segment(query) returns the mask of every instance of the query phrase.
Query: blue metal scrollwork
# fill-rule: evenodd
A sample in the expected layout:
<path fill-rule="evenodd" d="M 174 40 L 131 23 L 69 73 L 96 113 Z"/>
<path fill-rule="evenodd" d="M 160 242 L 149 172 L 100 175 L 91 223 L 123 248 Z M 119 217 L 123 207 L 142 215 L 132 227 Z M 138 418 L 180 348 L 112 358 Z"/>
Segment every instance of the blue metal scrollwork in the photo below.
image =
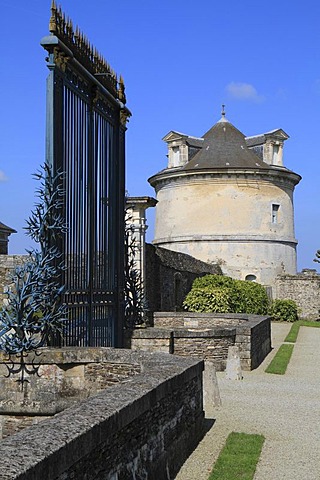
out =
<path fill-rule="evenodd" d="M 64 288 L 59 280 L 64 268 L 59 251 L 57 247 L 60 238 L 65 231 L 65 227 L 60 213 L 62 192 L 59 186 L 61 174 L 52 177 L 50 166 L 46 163 L 34 177 L 41 182 L 36 194 L 39 200 L 27 221 L 26 229 L 29 236 L 39 244 L 40 248 L 28 251 L 28 257 L 22 264 L 15 267 L 9 278 L 9 285 L 6 290 L 7 299 L 0 313 L 0 349 L 10 356 L 7 364 L 8 375 L 21 373 L 20 381 L 23 385 L 27 380 L 25 374 L 38 374 L 39 366 L 32 361 L 28 364 L 26 360 L 27 354 L 49 344 L 52 337 L 58 333 L 62 333 L 66 317 L 66 307 L 61 301 Z"/>

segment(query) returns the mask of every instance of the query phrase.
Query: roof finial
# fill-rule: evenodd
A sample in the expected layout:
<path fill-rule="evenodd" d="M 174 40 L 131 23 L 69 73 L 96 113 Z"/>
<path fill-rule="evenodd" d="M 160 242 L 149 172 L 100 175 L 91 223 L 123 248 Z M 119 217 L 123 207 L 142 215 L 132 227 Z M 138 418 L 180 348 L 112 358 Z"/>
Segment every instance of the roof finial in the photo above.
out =
<path fill-rule="evenodd" d="M 221 113 L 224 118 L 225 116 L 225 106 L 226 105 L 222 104 L 222 112 Z"/>

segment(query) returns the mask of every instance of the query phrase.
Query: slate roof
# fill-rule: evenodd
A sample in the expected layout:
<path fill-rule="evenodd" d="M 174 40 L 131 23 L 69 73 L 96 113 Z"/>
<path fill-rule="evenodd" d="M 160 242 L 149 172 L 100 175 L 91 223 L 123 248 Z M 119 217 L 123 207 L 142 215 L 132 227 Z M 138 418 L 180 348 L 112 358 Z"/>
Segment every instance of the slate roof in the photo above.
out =
<path fill-rule="evenodd" d="M 212 168 L 241 168 L 268 169 L 269 165 L 264 162 L 251 150 L 247 146 L 245 136 L 223 116 L 220 121 L 215 124 L 208 132 L 203 135 L 203 142 L 202 149 L 181 169 L 185 171 Z"/>
<path fill-rule="evenodd" d="M 247 146 L 249 147 L 254 146 L 262 145 L 264 144 L 266 139 L 264 134 L 260 134 L 262 135 L 258 135 L 251 137 L 247 137 L 245 138 Z"/>
<path fill-rule="evenodd" d="M 203 138 L 188 137 L 186 141 L 186 142 L 189 146 L 193 146 L 195 147 L 202 148 L 203 146 L 203 142 L 204 142 Z"/>
<path fill-rule="evenodd" d="M 260 134 L 253 136 L 246 137 L 246 142 L 249 147 L 253 146 L 257 146 L 265 143 L 267 138 L 267 137 L 271 136 L 276 138 L 278 137 L 282 139 L 283 140 L 285 140 L 289 138 L 289 136 L 284 130 L 280 129 L 276 129 Z"/>
<path fill-rule="evenodd" d="M 5 232 L 10 234 L 13 233 L 17 233 L 16 230 L 13 229 L 7 226 L 1 222 L 0 223 L 0 231 L 5 231 Z"/>
<path fill-rule="evenodd" d="M 197 137 L 188 135 L 184 133 L 173 130 L 164 136 L 162 140 L 167 141 L 165 142 L 170 142 L 173 140 L 184 138 L 188 146 L 197 147 L 197 148 L 201 148 L 203 144 L 203 138 L 201 137 Z"/>

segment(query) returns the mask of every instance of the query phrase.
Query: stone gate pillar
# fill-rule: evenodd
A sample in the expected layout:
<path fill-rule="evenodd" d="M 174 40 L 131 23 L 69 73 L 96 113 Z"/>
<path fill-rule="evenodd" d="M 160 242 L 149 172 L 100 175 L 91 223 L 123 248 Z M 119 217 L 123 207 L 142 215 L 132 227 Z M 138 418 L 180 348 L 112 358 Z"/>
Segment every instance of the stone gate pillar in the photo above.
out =
<path fill-rule="evenodd" d="M 131 227 L 132 235 L 135 240 L 136 251 L 135 256 L 136 268 L 140 273 L 143 287 L 145 285 L 146 273 L 146 268 L 145 257 L 146 259 L 145 237 L 146 231 L 148 227 L 146 223 L 146 210 L 150 207 L 154 207 L 158 201 L 152 197 L 145 196 L 143 197 L 127 197 L 126 204 L 127 217 L 126 220 L 127 225 Z"/>

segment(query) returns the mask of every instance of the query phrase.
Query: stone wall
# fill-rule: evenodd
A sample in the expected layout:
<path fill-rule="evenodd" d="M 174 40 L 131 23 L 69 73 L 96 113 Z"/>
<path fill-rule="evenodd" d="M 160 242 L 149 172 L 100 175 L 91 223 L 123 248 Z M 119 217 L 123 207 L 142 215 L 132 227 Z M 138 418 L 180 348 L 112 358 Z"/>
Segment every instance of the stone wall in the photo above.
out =
<path fill-rule="evenodd" d="M 127 334 L 126 341 L 126 346 L 135 351 L 164 352 L 182 356 L 202 359 L 212 361 L 216 370 L 221 371 L 225 370 L 228 351 L 228 347 L 235 344 L 236 330 L 231 328 L 212 328 L 201 331 L 199 330 L 191 330 L 178 328 L 174 329 L 149 327 L 144 329 L 137 329 Z"/>
<path fill-rule="evenodd" d="M 154 320 L 154 327 L 173 327 L 196 328 L 210 328 L 219 326 L 236 326 L 248 321 L 249 315 L 247 314 L 231 314 L 209 313 L 198 313 L 183 311 L 185 312 L 155 312 L 153 316 Z"/>
<path fill-rule="evenodd" d="M 203 362 L 169 355 L 133 352 L 106 348 L 101 350 L 105 351 L 105 358 L 112 363 L 123 363 L 127 365 L 141 365 L 141 373 L 132 376 L 123 383 L 114 384 L 97 394 L 67 409 L 53 417 L 4 439 L 0 443 L 0 468 L 2 480 L 29 480 L 33 479 L 64 480 L 71 478 L 91 480 L 129 480 L 141 478 L 148 480 L 165 480 L 173 478 L 204 433 L 204 420 L 202 402 L 202 380 Z"/>
<path fill-rule="evenodd" d="M 215 328 L 217 329 L 202 331 L 178 330 L 174 332 L 174 355 L 200 358 L 206 360 L 210 360 L 218 371 L 224 370 L 226 366 L 226 361 L 228 354 L 228 347 L 234 345 L 236 332 L 235 329 L 221 328 Z"/>
<path fill-rule="evenodd" d="M 271 341 L 271 317 L 260 317 L 261 321 L 255 321 L 255 319 L 249 320 L 249 325 L 246 327 L 243 323 L 242 327 L 237 327 L 236 345 L 239 345 L 241 359 L 243 365 L 245 362 L 245 357 L 244 352 L 248 348 L 243 346 L 249 346 L 249 336 L 250 338 L 250 354 L 247 359 L 247 364 L 252 370 L 258 367 L 270 352 L 272 348 Z M 243 336 L 247 336 L 247 338 L 243 338 Z"/>
<path fill-rule="evenodd" d="M 103 390 L 111 385 L 124 382 L 141 371 L 141 366 L 139 362 L 126 362 L 120 358 L 112 359 L 106 348 L 83 348 L 67 347 L 60 349 L 43 348 L 38 350 L 39 356 L 30 353 L 25 359 L 28 369 L 33 363 L 40 364 L 38 375 L 26 375 L 23 390 L 17 380 L 20 375 L 13 375 L 6 378 L 8 372 L 5 363 L 8 357 L 0 352 L 0 438 L 10 435 L 30 424 L 37 423 L 47 417 L 55 414 Z"/>
<path fill-rule="evenodd" d="M 150 244 L 146 244 L 146 280 L 145 291 L 148 308 L 150 312 L 159 311 L 181 311 L 183 301 L 186 295 L 191 289 L 193 281 L 197 278 L 207 274 L 222 274 L 221 269 L 218 265 L 209 264 L 196 259 L 188 255 L 157 247 Z"/>
<path fill-rule="evenodd" d="M 4 289 L 7 284 L 8 286 L 8 273 L 13 270 L 13 268 L 17 265 L 22 263 L 23 259 L 27 258 L 27 256 L 25 255 L 0 255 L 0 305 L 1 305 L 5 297 L 4 293 Z"/>
<path fill-rule="evenodd" d="M 258 367 L 271 350 L 271 318 L 256 315 L 240 314 L 215 314 L 184 312 L 154 312 L 154 327 L 143 329 L 137 329 L 127 335 L 127 346 L 135 350 L 162 351 L 182 356 L 201 358 L 212 361 L 217 371 L 225 370 L 229 346 L 238 345 L 240 353 L 241 365 L 244 370 L 251 370 Z"/>
<path fill-rule="evenodd" d="M 299 317 L 312 319 L 316 320 L 320 318 L 320 276 L 314 269 L 306 269 L 295 275 L 281 275 L 276 278 L 273 290 L 273 297 L 279 299 L 289 299 L 293 300 L 297 303 L 299 310 Z"/>

